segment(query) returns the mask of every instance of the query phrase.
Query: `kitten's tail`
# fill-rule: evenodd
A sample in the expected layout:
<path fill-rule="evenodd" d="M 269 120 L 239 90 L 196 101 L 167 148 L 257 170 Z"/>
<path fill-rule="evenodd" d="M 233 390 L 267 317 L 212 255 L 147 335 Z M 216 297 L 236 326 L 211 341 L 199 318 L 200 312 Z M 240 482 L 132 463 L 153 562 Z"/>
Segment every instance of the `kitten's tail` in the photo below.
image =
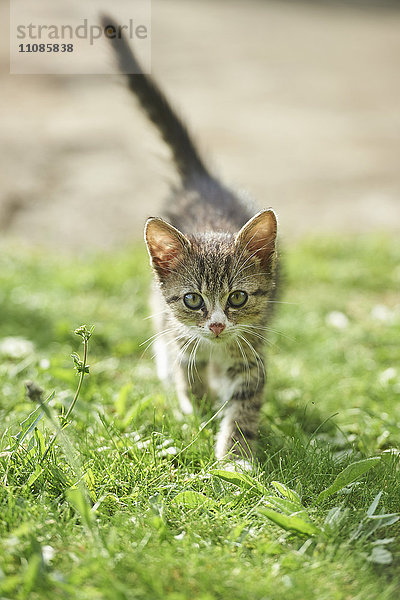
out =
<path fill-rule="evenodd" d="M 119 68 L 125 75 L 130 89 L 137 97 L 142 107 L 151 121 L 157 126 L 165 142 L 171 147 L 174 160 L 183 183 L 185 187 L 191 187 L 197 177 L 202 176 L 211 177 L 198 153 L 190 136 L 184 124 L 173 110 L 164 95 L 150 76 L 143 73 L 142 69 L 130 47 L 126 38 L 122 32 L 120 37 L 108 38 L 115 52 Z M 116 31 L 120 31 L 118 24 L 110 17 L 104 14 L 100 17 L 103 28 L 111 26 Z M 133 71 L 138 74 L 129 74 Z"/>

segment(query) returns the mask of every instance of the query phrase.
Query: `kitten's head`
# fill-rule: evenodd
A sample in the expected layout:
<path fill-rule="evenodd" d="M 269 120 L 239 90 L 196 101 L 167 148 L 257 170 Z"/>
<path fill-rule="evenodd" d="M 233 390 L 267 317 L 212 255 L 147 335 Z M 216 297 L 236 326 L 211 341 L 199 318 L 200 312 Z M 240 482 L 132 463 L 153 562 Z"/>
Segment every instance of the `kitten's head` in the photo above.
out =
<path fill-rule="evenodd" d="M 185 235 L 161 218 L 149 218 L 145 228 L 145 238 L 151 261 L 170 315 L 182 336 L 201 338 L 215 344 L 229 342 L 246 332 L 256 334 L 258 326 L 262 326 L 268 309 L 268 302 L 274 290 L 277 224 L 275 213 L 269 209 L 260 212 L 247 222 L 236 234 L 212 232 L 190 236 Z"/>

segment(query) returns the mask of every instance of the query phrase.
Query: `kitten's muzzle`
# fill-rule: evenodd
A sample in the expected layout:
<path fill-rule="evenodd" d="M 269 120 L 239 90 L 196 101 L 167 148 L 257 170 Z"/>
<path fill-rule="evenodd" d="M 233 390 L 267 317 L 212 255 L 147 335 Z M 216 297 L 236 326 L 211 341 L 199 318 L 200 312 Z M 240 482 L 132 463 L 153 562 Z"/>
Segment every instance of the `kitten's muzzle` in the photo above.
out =
<path fill-rule="evenodd" d="M 226 326 L 222 323 L 211 323 L 209 326 L 209 328 L 214 334 L 217 338 L 220 335 L 225 328 Z"/>

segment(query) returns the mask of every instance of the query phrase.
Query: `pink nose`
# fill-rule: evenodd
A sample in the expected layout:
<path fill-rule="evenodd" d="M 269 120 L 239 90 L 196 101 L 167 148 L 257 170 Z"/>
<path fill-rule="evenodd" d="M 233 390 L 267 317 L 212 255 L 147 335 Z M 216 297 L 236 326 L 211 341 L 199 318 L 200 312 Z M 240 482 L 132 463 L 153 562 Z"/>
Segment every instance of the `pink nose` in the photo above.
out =
<path fill-rule="evenodd" d="M 209 329 L 214 333 L 217 338 L 225 328 L 225 325 L 221 323 L 212 323 L 209 325 Z"/>

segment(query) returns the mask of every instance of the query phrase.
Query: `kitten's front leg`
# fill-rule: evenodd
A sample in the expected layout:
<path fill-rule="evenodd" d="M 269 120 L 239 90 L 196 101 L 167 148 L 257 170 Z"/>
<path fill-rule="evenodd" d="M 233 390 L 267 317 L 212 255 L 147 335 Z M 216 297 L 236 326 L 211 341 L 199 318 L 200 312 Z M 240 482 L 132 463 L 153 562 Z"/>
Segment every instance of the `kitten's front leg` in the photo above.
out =
<path fill-rule="evenodd" d="M 261 359 L 249 363 L 248 369 L 244 370 L 244 366 L 240 361 L 227 368 L 228 386 L 225 397 L 221 400 L 228 401 L 224 410 L 220 427 L 217 436 L 215 453 L 218 459 L 235 459 L 242 458 L 252 461 L 254 445 L 257 437 L 258 424 L 265 376 L 264 365 Z"/>

